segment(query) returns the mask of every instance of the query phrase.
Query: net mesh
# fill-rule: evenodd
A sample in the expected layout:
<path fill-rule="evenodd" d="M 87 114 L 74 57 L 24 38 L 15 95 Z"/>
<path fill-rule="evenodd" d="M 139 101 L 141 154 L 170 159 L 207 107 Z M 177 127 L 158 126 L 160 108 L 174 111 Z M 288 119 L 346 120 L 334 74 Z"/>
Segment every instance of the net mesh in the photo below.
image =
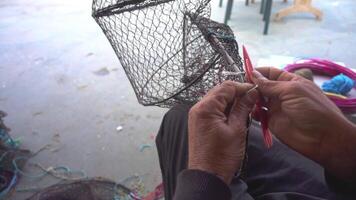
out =
<path fill-rule="evenodd" d="M 236 72 L 243 72 L 241 59 L 238 53 L 238 47 L 231 29 L 227 26 L 210 20 L 210 0 L 93 0 L 93 16 L 102 29 L 112 46 L 134 90 L 139 102 L 144 105 L 156 105 L 164 107 L 168 107 L 178 103 L 193 103 L 200 99 L 207 91 L 215 85 L 227 79 L 243 82 L 243 73 Z"/>
<path fill-rule="evenodd" d="M 199 100 L 209 89 L 225 80 L 232 80 L 244 83 L 244 72 L 238 50 L 238 46 L 232 30 L 228 26 L 209 20 L 210 12 L 209 0 L 93 0 L 93 16 L 104 32 L 120 61 L 140 103 L 144 105 L 153 105 L 168 107 L 178 103 L 193 103 Z M 98 179 L 85 179 L 74 181 L 65 181 L 47 188 L 31 196 L 28 200 L 52 200 L 56 199 L 77 200 L 90 200 L 99 199 L 103 200 L 122 199 L 140 199 L 124 186 L 108 180 Z"/>
<path fill-rule="evenodd" d="M 83 180 L 77 181 L 62 181 L 64 182 L 49 187 L 35 194 L 26 200 L 123 200 L 128 199 L 126 200 L 138 199 L 129 189 L 122 185 L 109 180 L 98 178 L 94 178 L 92 179 Z"/>

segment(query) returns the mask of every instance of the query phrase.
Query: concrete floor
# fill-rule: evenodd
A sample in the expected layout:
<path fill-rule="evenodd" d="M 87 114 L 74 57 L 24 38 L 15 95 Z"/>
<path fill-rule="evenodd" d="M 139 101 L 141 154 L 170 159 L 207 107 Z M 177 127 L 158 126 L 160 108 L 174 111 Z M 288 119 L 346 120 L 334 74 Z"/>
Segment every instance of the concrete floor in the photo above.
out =
<path fill-rule="evenodd" d="M 48 143 L 52 143 L 52 148 L 42 152 L 31 160 L 46 166 L 65 165 L 74 170 L 84 170 L 88 176 L 102 176 L 118 181 L 135 174 L 141 175 L 146 189 L 151 190 L 160 180 L 160 170 L 152 136 L 156 134 L 165 109 L 154 107 L 144 107 L 138 104 L 132 89 L 110 45 L 104 35 L 91 17 L 91 0 L 64 0 L 1 0 L 0 5 L 0 109 L 9 113 L 5 121 L 12 130 L 11 134 L 15 138 L 20 138 L 24 148 L 36 151 Z M 315 5 L 324 11 L 324 21 L 316 21 L 311 16 L 302 14 L 288 17 L 281 22 L 271 22 L 269 36 L 262 36 L 263 23 L 259 14 L 259 2 L 247 8 L 241 0 L 235 2 L 231 19 L 229 23 L 236 32 L 238 41 L 247 45 L 254 63 L 273 55 L 304 57 L 320 57 L 344 62 L 349 66 L 356 66 L 356 61 L 353 57 L 356 47 L 356 23 L 355 16 L 356 3 L 352 0 L 315 0 Z M 41 187 L 55 183 L 56 180 L 49 178 L 38 180 L 23 178 L 17 187 L 24 188 L 35 186 Z M 222 22 L 225 7 L 218 8 L 218 1 L 214 0 L 212 4 L 212 18 Z M 32 193 L 15 193 L 12 199 L 22 199 Z M 275 0 L 273 12 L 287 5 Z M 143 144 L 154 145 L 140 153 L 139 147 Z M 115 129 L 119 126 L 123 126 L 122 132 Z M 104 68 L 101 73 L 94 73 Z M 27 170 L 34 169 L 29 166 Z"/>
<path fill-rule="evenodd" d="M 245 7 L 244 1 L 234 1 L 232 12 L 231 19 L 228 23 L 234 31 L 239 42 L 247 46 L 252 57 L 251 59 L 257 63 L 259 59 L 266 59 L 272 55 L 302 57 L 316 57 L 329 59 L 343 62 L 350 67 L 356 68 L 356 62 L 354 58 L 356 41 L 356 16 L 355 12 L 356 6 L 356 2 L 351 0 L 313 0 L 313 5 L 323 11 L 324 15 L 322 22 L 315 19 L 311 14 L 297 14 L 286 17 L 280 22 L 271 21 L 268 36 L 263 37 L 262 34 L 264 24 L 262 17 L 259 13 L 260 5 L 260 1 Z M 223 0 L 224 4 L 222 8 L 218 7 L 217 0 L 213 6 L 213 13 L 212 17 L 219 21 L 223 21 L 225 6 L 228 0 Z M 293 1 L 291 0 L 284 4 L 282 0 L 273 0 L 272 14 L 274 14 L 279 10 L 288 6 L 292 5 Z"/>

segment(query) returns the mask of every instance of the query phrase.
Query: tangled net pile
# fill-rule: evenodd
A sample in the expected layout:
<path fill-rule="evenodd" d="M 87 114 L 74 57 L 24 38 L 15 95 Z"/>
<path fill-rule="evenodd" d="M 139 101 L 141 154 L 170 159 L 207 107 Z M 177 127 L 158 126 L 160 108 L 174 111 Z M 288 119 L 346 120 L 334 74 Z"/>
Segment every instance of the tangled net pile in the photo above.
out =
<path fill-rule="evenodd" d="M 169 107 L 177 103 L 193 103 L 200 99 L 207 91 L 215 85 L 227 79 L 243 82 L 244 76 L 241 59 L 238 53 L 238 47 L 231 29 L 227 26 L 210 20 L 210 9 L 209 0 L 93 0 L 93 16 L 107 37 L 120 61 L 140 103 L 144 105 L 155 105 L 163 107 Z"/>

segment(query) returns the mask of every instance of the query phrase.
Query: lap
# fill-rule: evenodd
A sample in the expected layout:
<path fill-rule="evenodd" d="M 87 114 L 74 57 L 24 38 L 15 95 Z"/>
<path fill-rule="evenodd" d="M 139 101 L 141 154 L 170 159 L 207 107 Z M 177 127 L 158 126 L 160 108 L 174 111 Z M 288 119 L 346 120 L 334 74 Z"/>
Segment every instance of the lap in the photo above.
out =
<path fill-rule="evenodd" d="M 274 138 L 274 144 L 270 149 L 266 149 L 263 143 L 262 134 L 260 130 L 260 126 L 253 122 L 249 130 L 248 146 L 247 150 L 248 158 L 245 175 L 244 179 L 237 178 L 232 182 L 230 186 L 234 199 L 240 199 L 244 196 L 242 199 L 305 199 L 332 199 L 337 198 L 335 194 L 330 192 L 325 180 L 323 168 L 316 163 L 304 157 L 286 146 Z M 188 113 L 191 106 L 182 105 L 174 107 L 164 116 L 156 141 L 165 192 L 165 199 L 169 200 L 173 198 L 177 174 L 187 167 L 188 153 Z"/>

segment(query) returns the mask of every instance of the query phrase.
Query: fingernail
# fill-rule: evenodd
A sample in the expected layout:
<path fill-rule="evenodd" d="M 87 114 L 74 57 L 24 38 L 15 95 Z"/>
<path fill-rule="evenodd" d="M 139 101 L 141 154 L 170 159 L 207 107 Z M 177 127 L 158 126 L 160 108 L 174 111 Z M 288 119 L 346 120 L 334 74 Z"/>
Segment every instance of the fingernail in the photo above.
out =
<path fill-rule="evenodd" d="M 266 79 L 261 73 L 256 70 L 253 70 L 252 73 L 255 78 L 260 79 Z"/>

